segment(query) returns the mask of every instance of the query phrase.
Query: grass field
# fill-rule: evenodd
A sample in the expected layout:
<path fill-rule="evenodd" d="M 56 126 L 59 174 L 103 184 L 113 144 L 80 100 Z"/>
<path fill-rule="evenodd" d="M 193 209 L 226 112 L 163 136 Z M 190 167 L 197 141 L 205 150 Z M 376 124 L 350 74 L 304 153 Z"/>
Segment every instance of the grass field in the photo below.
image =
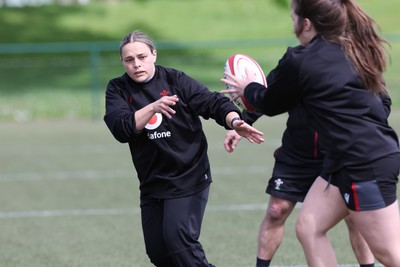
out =
<path fill-rule="evenodd" d="M 2 123 L 0 134 L 0 201 L 1 205 L 0 212 L 0 267 L 142 267 L 150 266 L 144 251 L 139 214 L 138 183 L 131 161 L 127 145 L 121 144 L 114 140 L 102 121 L 41 121 L 20 123 L 10 122 Z M 226 154 L 222 144 L 225 131 L 212 121 L 205 121 L 204 126 L 209 142 L 209 149 L 214 181 L 212 187 L 201 238 L 210 262 L 219 267 L 241 267 L 254 266 L 256 249 L 256 238 L 259 225 L 263 216 L 268 198 L 263 192 L 273 164 L 272 152 L 280 143 L 280 137 L 285 125 L 286 114 L 272 118 L 263 117 L 255 125 L 265 133 L 266 142 L 261 145 L 251 144 L 244 140 L 233 154 Z M 294 219 L 298 213 L 296 209 L 288 222 L 284 241 L 273 262 L 273 266 L 301 266 L 305 264 L 303 254 L 294 234 Z M 340 223 L 330 234 L 336 250 L 340 264 L 348 266 L 356 263 L 350 248 L 345 227 Z M 390 120 L 398 132 L 400 131 L 400 110 L 393 110 Z"/>
<path fill-rule="evenodd" d="M 98 117 L 103 115 L 104 93 L 108 80 L 123 73 L 116 48 L 114 53 L 101 53 L 99 63 L 99 78 L 97 90 L 93 92 L 93 72 L 92 59 L 89 53 L 0 54 L 0 267 L 151 267 L 145 254 L 140 224 L 138 183 L 127 146 L 116 142 Z M 274 4 L 272 0 L 185 0 L 138 0 L 107 1 L 93 0 L 86 6 L 49 6 L 21 8 L 0 8 L 1 36 L 0 44 L 11 43 L 25 43 L 119 41 L 124 34 L 135 29 L 144 30 L 158 41 L 200 44 L 215 41 L 215 47 L 194 48 L 188 47 L 177 50 L 159 50 L 158 63 L 183 70 L 215 91 L 222 89 L 221 78 L 226 58 L 233 53 L 246 53 L 258 60 L 266 73 L 276 64 L 288 45 L 282 41 L 273 46 L 251 45 L 259 40 L 271 42 L 281 39 L 293 38 L 291 21 L 288 9 Z M 228 155 L 223 148 L 224 130 L 208 120 L 204 124 L 209 142 L 209 153 L 212 164 L 213 182 L 201 238 L 210 262 L 219 267 L 254 267 L 258 227 L 264 214 L 268 197 L 264 192 L 273 164 L 272 152 L 278 147 L 285 124 L 286 114 L 273 118 L 263 118 L 255 125 L 265 133 L 266 142 L 260 146 L 243 141 L 236 152 Z M 381 24 L 383 34 L 392 42 L 392 63 L 385 74 L 393 102 L 391 122 L 400 134 L 400 47 L 399 16 L 400 0 L 359 0 L 363 7 Z M 273 261 L 273 266 L 305 266 L 305 261 L 294 232 L 295 211 L 288 222 L 284 241 Z M 345 227 L 341 222 L 330 234 L 341 265 L 355 266 L 356 261 L 350 248 Z"/>
<path fill-rule="evenodd" d="M 234 53 L 245 53 L 255 58 L 267 73 L 276 65 L 286 49 L 289 40 L 291 45 L 298 44 L 292 33 L 292 24 L 289 14 L 289 8 L 277 5 L 274 0 L 215 0 L 142 0 L 138 1 L 126 0 L 113 1 L 105 0 L 91 0 L 89 5 L 78 6 L 51 5 L 47 6 L 18 8 L 0 8 L 0 35 L 4 38 L 0 38 L 0 121 L 27 121 L 45 119 L 89 119 L 93 117 L 99 118 L 102 113 L 104 89 L 110 79 L 122 74 L 123 70 L 119 60 L 118 49 L 118 42 L 126 33 L 136 29 L 140 29 L 151 35 L 156 42 L 183 47 L 175 50 L 159 50 L 158 63 L 183 70 L 209 87 L 212 91 L 220 91 L 223 87 L 219 80 L 223 74 L 223 67 L 227 58 Z M 385 76 L 393 101 L 394 106 L 400 108 L 400 45 L 399 18 L 400 0 L 358 0 L 361 6 L 380 24 L 383 35 L 393 44 L 390 52 L 392 59 Z M 58 53 L 8 54 L 13 47 L 5 51 L 1 49 L 1 44 L 48 44 L 64 44 L 66 51 Z M 69 49 L 69 43 L 98 42 L 115 41 L 115 52 L 101 52 L 98 65 L 94 66 L 91 52 L 72 53 Z M 52 50 L 50 45 L 46 49 Z"/>

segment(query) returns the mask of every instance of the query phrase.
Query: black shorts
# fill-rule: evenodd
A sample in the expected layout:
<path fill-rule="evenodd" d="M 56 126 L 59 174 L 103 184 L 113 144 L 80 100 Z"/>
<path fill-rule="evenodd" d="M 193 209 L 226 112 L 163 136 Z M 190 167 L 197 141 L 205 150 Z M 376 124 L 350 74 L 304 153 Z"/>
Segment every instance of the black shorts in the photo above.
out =
<path fill-rule="evenodd" d="M 319 147 L 318 133 L 309 127 L 308 119 L 308 115 L 304 110 L 300 104 L 296 108 L 289 112 L 289 116 L 287 122 L 287 127 L 282 136 L 282 146 L 276 150 L 274 154 L 275 160 L 272 176 L 269 180 L 266 192 L 272 196 L 291 201 L 298 202 L 303 202 L 305 197 L 314 181 L 321 173 L 323 166 L 323 160 L 324 156 Z"/>
<path fill-rule="evenodd" d="M 279 198 L 291 201 L 298 202 L 303 202 L 305 197 L 311 186 L 315 180 L 320 174 L 322 170 L 322 161 L 316 159 L 313 163 L 309 162 L 302 165 L 292 165 L 284 162 L 276 161 L 274 167 L 272 176 L 269 180 L 268 185 L 266 189 L 266 193 Z"/>
<path fill-rule="evenodd" d="M 330 183 L 338 187 L 343 198 L 348 208 L 355 211 L 359 211 L 374 210 L 386 207 L 395 202 L 397 198 L 397 192 L 396 194 L 400 165 L 400 153 L 396 153 L 377 160 L 366 165 L 345 167 L 337 172 L 333 173 L 330 175 L 324 175 L 324 179 Z"/>

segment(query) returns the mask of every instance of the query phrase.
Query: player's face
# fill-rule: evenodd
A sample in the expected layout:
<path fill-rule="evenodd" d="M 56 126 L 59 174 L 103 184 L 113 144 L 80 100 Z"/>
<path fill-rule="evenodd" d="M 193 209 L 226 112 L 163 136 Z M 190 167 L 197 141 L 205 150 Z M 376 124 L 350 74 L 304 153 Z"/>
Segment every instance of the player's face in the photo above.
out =
<path fill-rule="evenodd" d="M 294 12 L 293 7 L 291 11 L 291 16 L 293 23 L 293 29 L 294 33 L 302 45 L 304 45 L 303 34 L 304 33 L 303 29 L 303 19 L 299 18 L 299 16 Z"/>
<path fill-rule="evenodd" d="M 300 44 L 305 45 L 307 44 L 309 40 L 308 39 L 305 33 L 304 28 L 304 19 L 299 17 L 294 11 L 293 8 L 293 3 L 292 5 L 292 9 L 290 13 L 291 18 L 292 16 L 293 24 L 293 31 L 300 43 Z"/>
<path fill-rule="evenodd" d="M 140 42 L 134 42 L 132 43 L 128 43 L 122 47 L 121 55 L 124 68 L 129 77 L 135 81 L 135 82 L 142 83 L 147 81 L 153 77 L 155 72 L 155 64 L 157 55 L 155 50 L 151 51 L 149 46 L 147 44 Z"/>

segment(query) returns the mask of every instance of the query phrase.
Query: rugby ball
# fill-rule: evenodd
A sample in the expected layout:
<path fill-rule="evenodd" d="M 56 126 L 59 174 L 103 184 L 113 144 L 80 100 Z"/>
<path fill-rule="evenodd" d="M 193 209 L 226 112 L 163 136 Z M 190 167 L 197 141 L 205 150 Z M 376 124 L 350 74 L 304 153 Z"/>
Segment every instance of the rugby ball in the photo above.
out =
<path fill-rule="evenodd" d="M 262 69 L 258 63 L 254 59 L 247 55 L 243 54 L 232 54 L 226 62 L 224 71 L 233 75 L 240 78 L 246 78 L 246 68 L 249 72 L 254 74 L 256 78 L 255 82 L 257 82 L 267 87 L 266 77 Z M 243 109 L 251 111 L 255 109 L 247 103 L 246 99 L 243 96 L 234 101 L 237 106 Z M 236 93 L 230 93 L 231 98 L 236 97 Z M 230 85 L 226 85 L 226 89 L 230 89 L 231 87 Z M 224 78 L 229 80 L 229 78 L 224 75 Z"/>

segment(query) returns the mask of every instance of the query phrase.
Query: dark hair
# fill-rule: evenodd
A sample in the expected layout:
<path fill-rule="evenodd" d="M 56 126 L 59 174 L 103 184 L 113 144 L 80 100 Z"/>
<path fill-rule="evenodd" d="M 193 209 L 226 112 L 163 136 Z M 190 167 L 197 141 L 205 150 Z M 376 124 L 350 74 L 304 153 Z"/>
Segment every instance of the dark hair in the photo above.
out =
<path fill-rule="evenodd" d="M 150 48 L 151 52 L 154 52 L 156 49 L 156 47 L 152 39 L 147 35 L 140 31 L 134 31 L 129 33 L 121 40 L 120 45 L 120 55 L 122 58 L 122 49 L 126 44 L 136 42 L 140 42 L 144 43 Z"/>
<path fill-rule="evenodd" d="M 323 38 L 329 41 L 340 44 L 342 48 L 355 67 L 365 87 L 369 90 L 375 93 L 382 92 L 387 92 L 383 78 L 383 73 L 386 69 L 386 54 L 385 45 L 389 42 L 378 36 L 375 28 L 379 29 L 377 23 L 363 11 L 359 5 L 353 0 L 292 0 L 293 11 L 301 18 L 306 18 L 310 20 L 318 34 Z"/>

